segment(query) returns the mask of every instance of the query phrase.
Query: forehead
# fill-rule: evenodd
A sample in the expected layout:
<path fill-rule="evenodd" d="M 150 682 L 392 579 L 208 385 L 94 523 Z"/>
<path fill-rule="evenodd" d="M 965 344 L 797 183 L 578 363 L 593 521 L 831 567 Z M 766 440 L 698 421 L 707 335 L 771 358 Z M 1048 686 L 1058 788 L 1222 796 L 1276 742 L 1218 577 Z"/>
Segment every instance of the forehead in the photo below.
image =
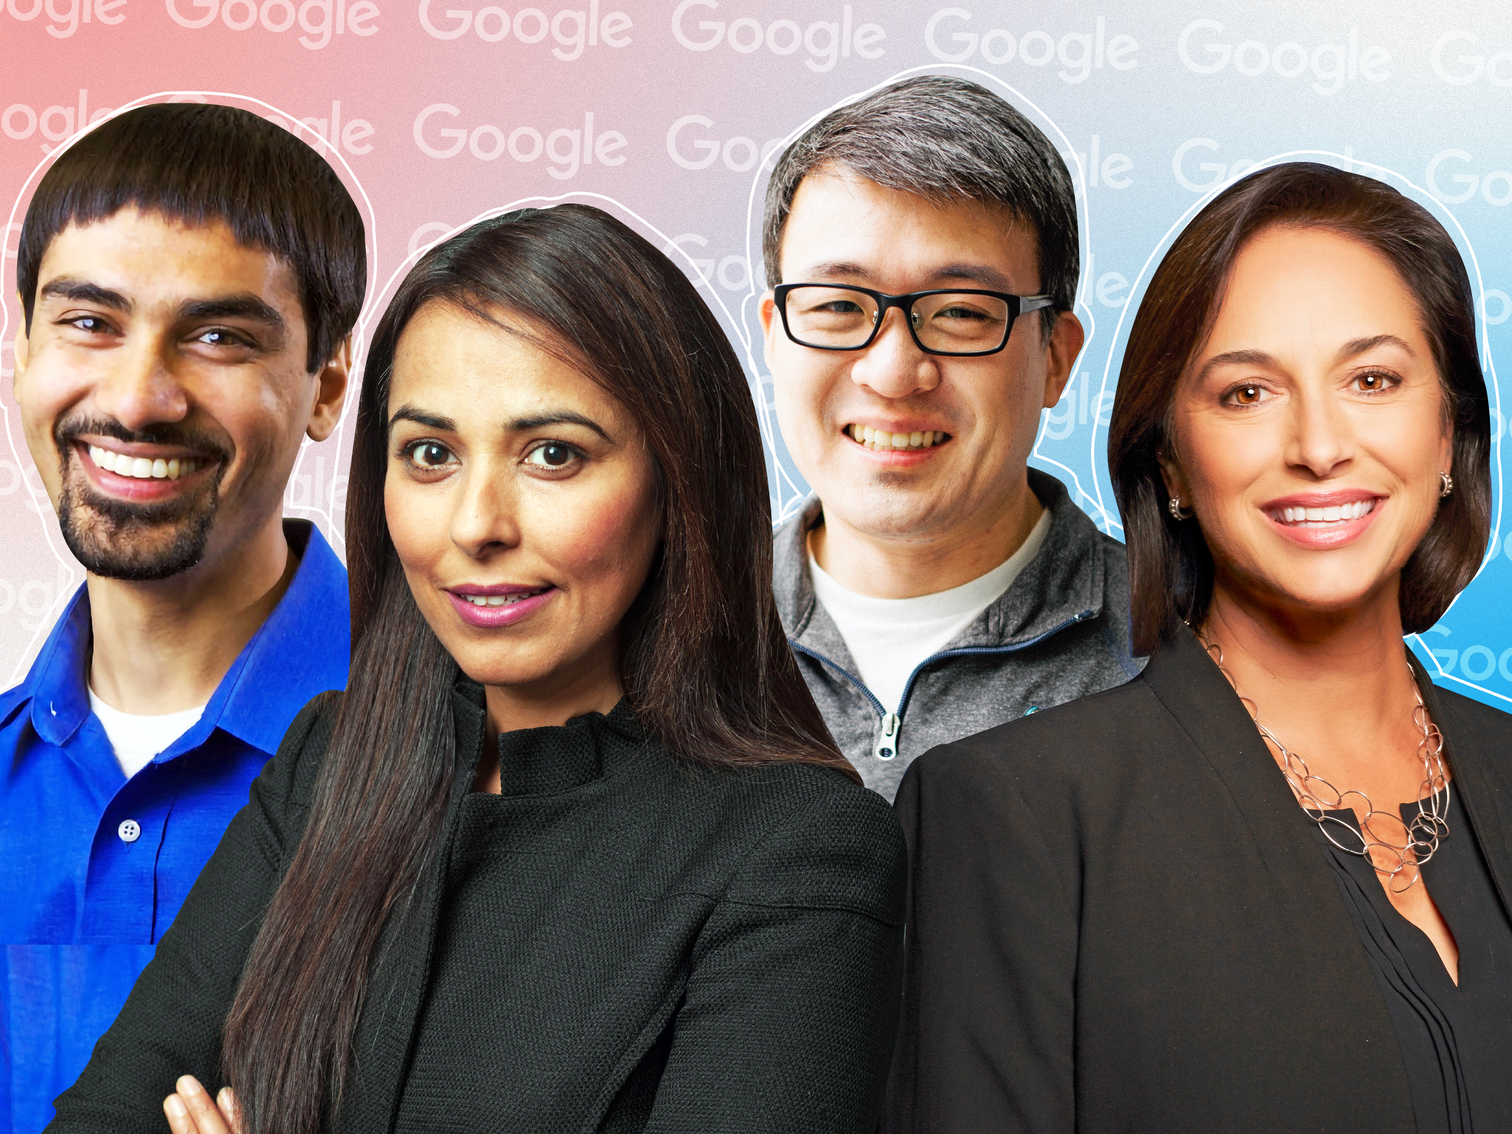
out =
<path fill-rule="evenodd" d="M 452 415 L 464 432 L 470 424 L 493 431 L 500 420 L 522 416 L 551 407 L 571 406 L 593 415 L 623 421 L 626 414 L 617 401 L 584 371 L 531 340 L 550 340 L 551 335 L 499 310 L 492 317 L 524 333 L 520 335 L 441 300 L 425 304 L 410 320 L 397 343 L 389 392 L 389 412 L 406 403 Z"/>
<path fill-rule="evenodd" d="M 891 189 L 840 167 L 821 167 L 801 180 L 789 211 L 780 249 L 783 279 L 791 281 L 817 265 L 854 264 L 882 271 L 917 273 L 957 264 L 980 264 L 1012 279 L 1017 287 L 1038 278 L 1037 240 L 1031 227 L 1021 222 L 1005 205 L 971 200 L 937 202 L 907 191 Z"/>
<path fill-rule="evenodd" d="M 1355 338 L 1363 328 L 1375 328 L 1405 337 L 1425 337 L 1420 303 L 1394 265 L 1384 255 L 1356 239 L 1329 229 L 1276 227 L 1258 233 L 1247 242 L 1236 257 L 1214 325 L 1214 339 L 1231 335 L 1305 334 L 1310 337 Z"/>
<path fill-rule="evenodd" d="M 291 327 L 302 323 L 296 278 L 286 262 L 271 252 L 238 242 L 229 225 L 220 220 L 192 225 L 130 207 L 88 224 L 70 223 L 50 241 L 39 266 L 38 289 L 58 278 L 79 280 L 118 292 L 140 307 L 253 293 L 279 311 Z"/>

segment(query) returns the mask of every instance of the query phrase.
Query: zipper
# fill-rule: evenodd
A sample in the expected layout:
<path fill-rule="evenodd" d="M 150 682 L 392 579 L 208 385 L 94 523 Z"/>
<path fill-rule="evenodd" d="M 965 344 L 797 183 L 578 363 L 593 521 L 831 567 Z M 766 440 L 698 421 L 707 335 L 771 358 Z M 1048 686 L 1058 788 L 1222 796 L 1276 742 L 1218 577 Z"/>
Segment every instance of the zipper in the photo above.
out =
<path fill-rule="evenodd" d="M 1069 627 L 1094 616 L 1096 611 L 1085 610 L 1030 639 L 1010 645 L 991 647 L 965 647 L 939 652 L 921 661 L 911 673 L 906 684 L 896 713 L 889 712 L 859 677 L 822 654 L 791 639 L 788 643 L 794 651 L 810 657 L 827 666 L 851 682 L 868 700 L 878 715 L 880 730 L 872 755 L 879 760 L 891 760 L 897 756 L 903 715 L 909 702 L 917 678 L 925 667 L 943 658 L 1011 653 L 1032 646 Z"/>

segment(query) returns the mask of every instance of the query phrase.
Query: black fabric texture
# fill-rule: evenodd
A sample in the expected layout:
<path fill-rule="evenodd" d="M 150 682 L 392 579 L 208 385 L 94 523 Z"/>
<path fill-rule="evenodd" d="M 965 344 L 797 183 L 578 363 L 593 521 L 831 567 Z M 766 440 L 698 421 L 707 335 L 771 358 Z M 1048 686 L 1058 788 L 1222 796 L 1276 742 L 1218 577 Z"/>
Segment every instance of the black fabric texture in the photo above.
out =
<path fill-rule="evenodd" d="M 1512 1131 L 1512 965 L 1512 923 L 1504 911 L 1455 784 L 1445 813 L 1447 832 L 1431 860 L 1422 867 L 1422 879 L 1454 937 L 1459 952 L 1458 985 L 1450 977 L 1430 939 L 1392 906 L 1370 864 L 1361 856 L 1340 848 L 1319 830 L 1318 837 L 1368 955 L 1401 1046 L 1418 1134 L 1473 1134 L 1477 1131 Z M 1333 826 L 1335 837 L 1354 849 L 1362 845 Z M 1417 813 L 1416 805 L 1401 808 L 1405 823 Z M 1352 813 L 1344 821 L 1358 826 Z"/>
<path fill-rule="evenodd" d="M 882 1123 L 886 1132 L 1084 1134 L 1417 1134 L 1403 1052 L 1373 967 L 1315 833 L 1234 691 L 1194 638 L 1184 633 L 1128 684 L 925 753 L 909 768 L 896 803 L 910 849 L 909 944 L 905 965 L 904 1016 Z M 1507 915 L 1512 869 L 1512 717 L 1428 684 L 1419 672 L 1423 697 L 1446 739 L 1446 755 L 1503 915 Z"/>
<path fill-rule="evenodd" d="M 330 1125 L 340 1131 L 687 1132 L 862 1132 L 874 1130 L 896 1028 L 901 974 L 904 845 L 896 819 L 883 800 L 828 769 L 788 765 L 713 772 L 675 759 L 642 735 L 624 701 L 612 713 L 500 736 L 501 795 L 470 792 L 484 727 L 479 689 L 463 684 L 454 700 L 460 755 L 442 856 L 408 923 L 386 935 L 354 1042 L 354 1081 Z M 220 1028 L 258 922 L 298 841 L 335 710 L 303 712 L 261 777 L 79 1082 L 61 1097 L 51 1132 L 162 1132 L 162 1099 L 186 1071 L 217 1089 Z"/>

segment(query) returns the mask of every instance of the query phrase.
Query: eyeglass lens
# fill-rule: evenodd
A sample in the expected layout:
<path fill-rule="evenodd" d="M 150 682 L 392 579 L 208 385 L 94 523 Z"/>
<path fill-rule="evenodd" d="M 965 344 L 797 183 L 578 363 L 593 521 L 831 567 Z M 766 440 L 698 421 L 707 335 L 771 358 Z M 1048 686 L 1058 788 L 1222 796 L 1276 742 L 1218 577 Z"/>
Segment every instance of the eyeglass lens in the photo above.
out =
<path fill-rule="evenodd" d="M 1005 341 L 1011 318 L 1007 302 L 989 295 L 944 292 L 915 299 L 910 314 L 917 340 L 926 348 L 946 353 L 974 353 L 999 349 Z M 787 327 L 791 336 L 802 345 L 824 348 L 858 347 L 867 341 L 877 321 L 879 304 L 873 296 L 839 287 L 803 286 L 792 289 L 786 296 Z"/>

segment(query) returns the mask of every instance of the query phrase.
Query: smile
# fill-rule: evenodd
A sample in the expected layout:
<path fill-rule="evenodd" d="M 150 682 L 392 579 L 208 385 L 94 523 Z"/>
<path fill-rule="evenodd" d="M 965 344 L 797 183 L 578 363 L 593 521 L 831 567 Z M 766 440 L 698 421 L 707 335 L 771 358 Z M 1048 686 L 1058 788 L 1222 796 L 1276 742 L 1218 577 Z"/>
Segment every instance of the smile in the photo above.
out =
<path fill-rule="evenodd" d="M 1322 525 L 1344 523 L 1359 519 L 1373 512 L 1378 501 L 1374 498 L 1344 504 L 1319 507 L 1307 507 L 1293 506 L 1265 509 L 1266 515 L 1275 522 L 1289 526 L 1304 525 Z"/>
<path fill-rule="evenodd" d="M 445 591 L 455 611 L 462 621 L 474 627 L 489 629 L 511 626 L 529 618 L 544 606 L 550 603 L 558 588 L 552 585 L 531 587 L 509 584 L 476 585 L 465 584 L 458 588 Z"/>
<path fill-rule="evenodd" d="M 196 459 L 175 458 L 171 459 L 134 457 L 90 444 L 88 448 L 89 459 L 98 467 L 119 476 L 138 479 L 164 479 L 175 480 L 197 471 L 202 463 Z"/>
<path fill-rule="evenodd" d="M 475 606 L 483 606 L 494 607 L 514 604 L 544 592 L 547 588 L 508 594 L 483 595 L 479 594 L 459 594 L 458 597 Z"/>
<path fill-rule="evenodd" d="M 949 434 L 936 431 L 916 431 L 909 433 L 894 433 L 854 423 L 845 428 L 846 434 L 859 444 L 874 451 L 893 451 L 934 447 L 949 438 Z"/>

